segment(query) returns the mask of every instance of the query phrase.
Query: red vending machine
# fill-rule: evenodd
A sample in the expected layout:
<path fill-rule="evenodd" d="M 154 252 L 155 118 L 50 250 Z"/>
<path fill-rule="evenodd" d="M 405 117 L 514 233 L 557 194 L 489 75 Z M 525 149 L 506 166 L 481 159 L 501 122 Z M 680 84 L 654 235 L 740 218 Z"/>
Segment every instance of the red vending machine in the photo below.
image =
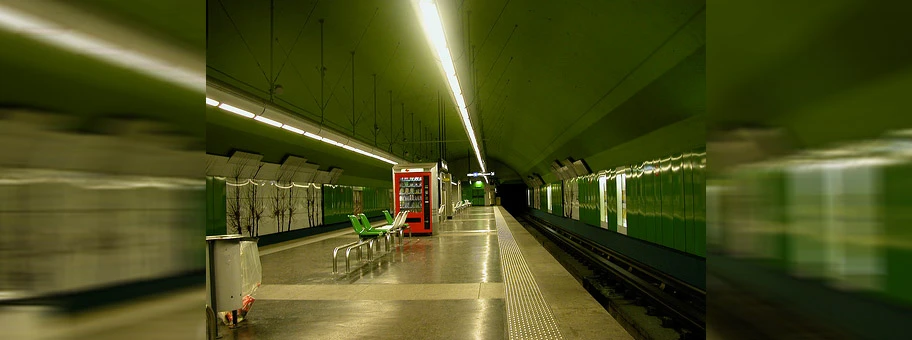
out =
<path fill-rule="evenodd" d="M 435 185 L 436 181 L 436 166 L 421 167 L 425 164 L 413 164 L 409 165 L 401 165 L 394 167 L 394 204 L 396 212 L 407 211 L 406 222 L 410 226 L 412 234 L 427 235 L 432 235 L 436 201 L 433 196 L 436 191 Z"/>

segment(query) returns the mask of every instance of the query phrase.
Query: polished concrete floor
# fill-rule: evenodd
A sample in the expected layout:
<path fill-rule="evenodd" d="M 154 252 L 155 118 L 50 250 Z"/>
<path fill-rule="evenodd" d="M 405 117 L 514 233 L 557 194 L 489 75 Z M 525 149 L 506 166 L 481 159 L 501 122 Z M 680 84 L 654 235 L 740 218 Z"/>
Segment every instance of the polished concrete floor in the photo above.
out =
<path fill-rule="evenodd" d="M 511 334 L 508 320 L 516 315 L 531 314 L 533 306 L 516 294 L 508 296 L 509 286 L 505 282 L 498 228 L 510 233 L 532 283 L 520 283 L 525 291 L 533 289 L 545 307 L 534 312 L 545 315 L 556 325 L 559 335 L 544 338 L 585 339 L 632 339 L 616 321 L 581 287 L 579 283 L 504 210 L 494 207 L 472 207 L 435 227 L 433 236 L 406 238 L 403 248 L 379 255 L 371 262 L 365 260 L 353 265 L 350 272 L 345 272 L 344 261 L 339 261 L 339 273 L 332 273 L 331 251 L 334 247 L 358 239 L 352 232 L 344 231 L 262 248 L 263 284 L 254 295 L 256 301 L 247 317 L 236 329 L 219 328 L 225 339 L 504 339 Z"/>

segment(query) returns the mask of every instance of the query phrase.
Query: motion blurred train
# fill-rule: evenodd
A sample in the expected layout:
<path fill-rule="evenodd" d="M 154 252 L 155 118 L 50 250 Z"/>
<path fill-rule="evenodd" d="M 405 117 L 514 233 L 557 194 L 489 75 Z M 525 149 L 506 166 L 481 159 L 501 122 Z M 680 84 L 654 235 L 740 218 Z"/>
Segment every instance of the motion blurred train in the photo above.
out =
<path fill-rule="evenodd" d="M 708 245 L 712 252 L 751 263 L 801 280 L 818 282 L 833 291 L 856 294 L 893 304 L 912 306 L 912 235 L 912 132 L 890 133 L 880 139 L 854 143 L 733 167 L 720 179 L 711 181 L 707 187 L 709 230 Z"/>

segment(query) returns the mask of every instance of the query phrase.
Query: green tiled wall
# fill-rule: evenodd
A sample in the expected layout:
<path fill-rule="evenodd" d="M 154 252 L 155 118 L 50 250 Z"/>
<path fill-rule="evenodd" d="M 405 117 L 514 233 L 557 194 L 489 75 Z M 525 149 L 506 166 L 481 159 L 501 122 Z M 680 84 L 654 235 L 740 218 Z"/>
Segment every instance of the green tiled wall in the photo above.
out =
<path fill-rule="evenodd" d="M 350 221 L 347 216 L 355 212 L 354 199 L 354 188 L 349 186 L 334 185 L 324 184 L 322 188 L 323 208 L 323 224 L 330 224 Z M 369 217 L 374 217 L 382 215 L 382 210 L 391 209 L 392 205 L 390 199 L 389 188 L 362 187 L 362 212 Z"/>
<path fill-rule="evenodd" d="M 705 187 L 705 172 L 706 158 L 704 149 L 650 160 L 630 167 L 625 171 L 627 191 L 627 236 L 636 238 L 680 251 L 705 257 L 706 228 L 705 213 L 706 198 Z M 578 178 L 575 182 L 579 192 L 580 221 L 601 228 L 599 173 Z M 616 175 L 613 171 L 603 172 L 606 177 L 605 203 L 607 228 L 617 232 L 617 202 Z M 561 181 L 542 186 L 541 197 L 544 211 L 547 200 L 547 187 L 551 186 L 552 214 L 562 217 L 564 213 Z M 568 186 L 575 181 L 566 181 Z"/>
<path fill-rule="evenodd" d="M 226 180 L 208 176 L 206 178 L 206 236 L 222 235 L 227 233 L 227 219 L 226 196 Z"/>

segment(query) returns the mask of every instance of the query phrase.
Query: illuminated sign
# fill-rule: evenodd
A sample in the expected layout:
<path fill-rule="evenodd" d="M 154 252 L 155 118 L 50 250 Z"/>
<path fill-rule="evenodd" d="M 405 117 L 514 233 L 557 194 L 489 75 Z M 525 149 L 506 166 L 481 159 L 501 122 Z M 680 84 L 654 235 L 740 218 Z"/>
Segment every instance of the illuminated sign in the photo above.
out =
<path fill-rule="evenodd" d="M 467 174 L 468 177 L 472 177 L 487 176 L 494 176 L 494 172 L 484 172 L 480 173 L 478 172 L 474 172 L 476 173 L 471 173 Z"/>

